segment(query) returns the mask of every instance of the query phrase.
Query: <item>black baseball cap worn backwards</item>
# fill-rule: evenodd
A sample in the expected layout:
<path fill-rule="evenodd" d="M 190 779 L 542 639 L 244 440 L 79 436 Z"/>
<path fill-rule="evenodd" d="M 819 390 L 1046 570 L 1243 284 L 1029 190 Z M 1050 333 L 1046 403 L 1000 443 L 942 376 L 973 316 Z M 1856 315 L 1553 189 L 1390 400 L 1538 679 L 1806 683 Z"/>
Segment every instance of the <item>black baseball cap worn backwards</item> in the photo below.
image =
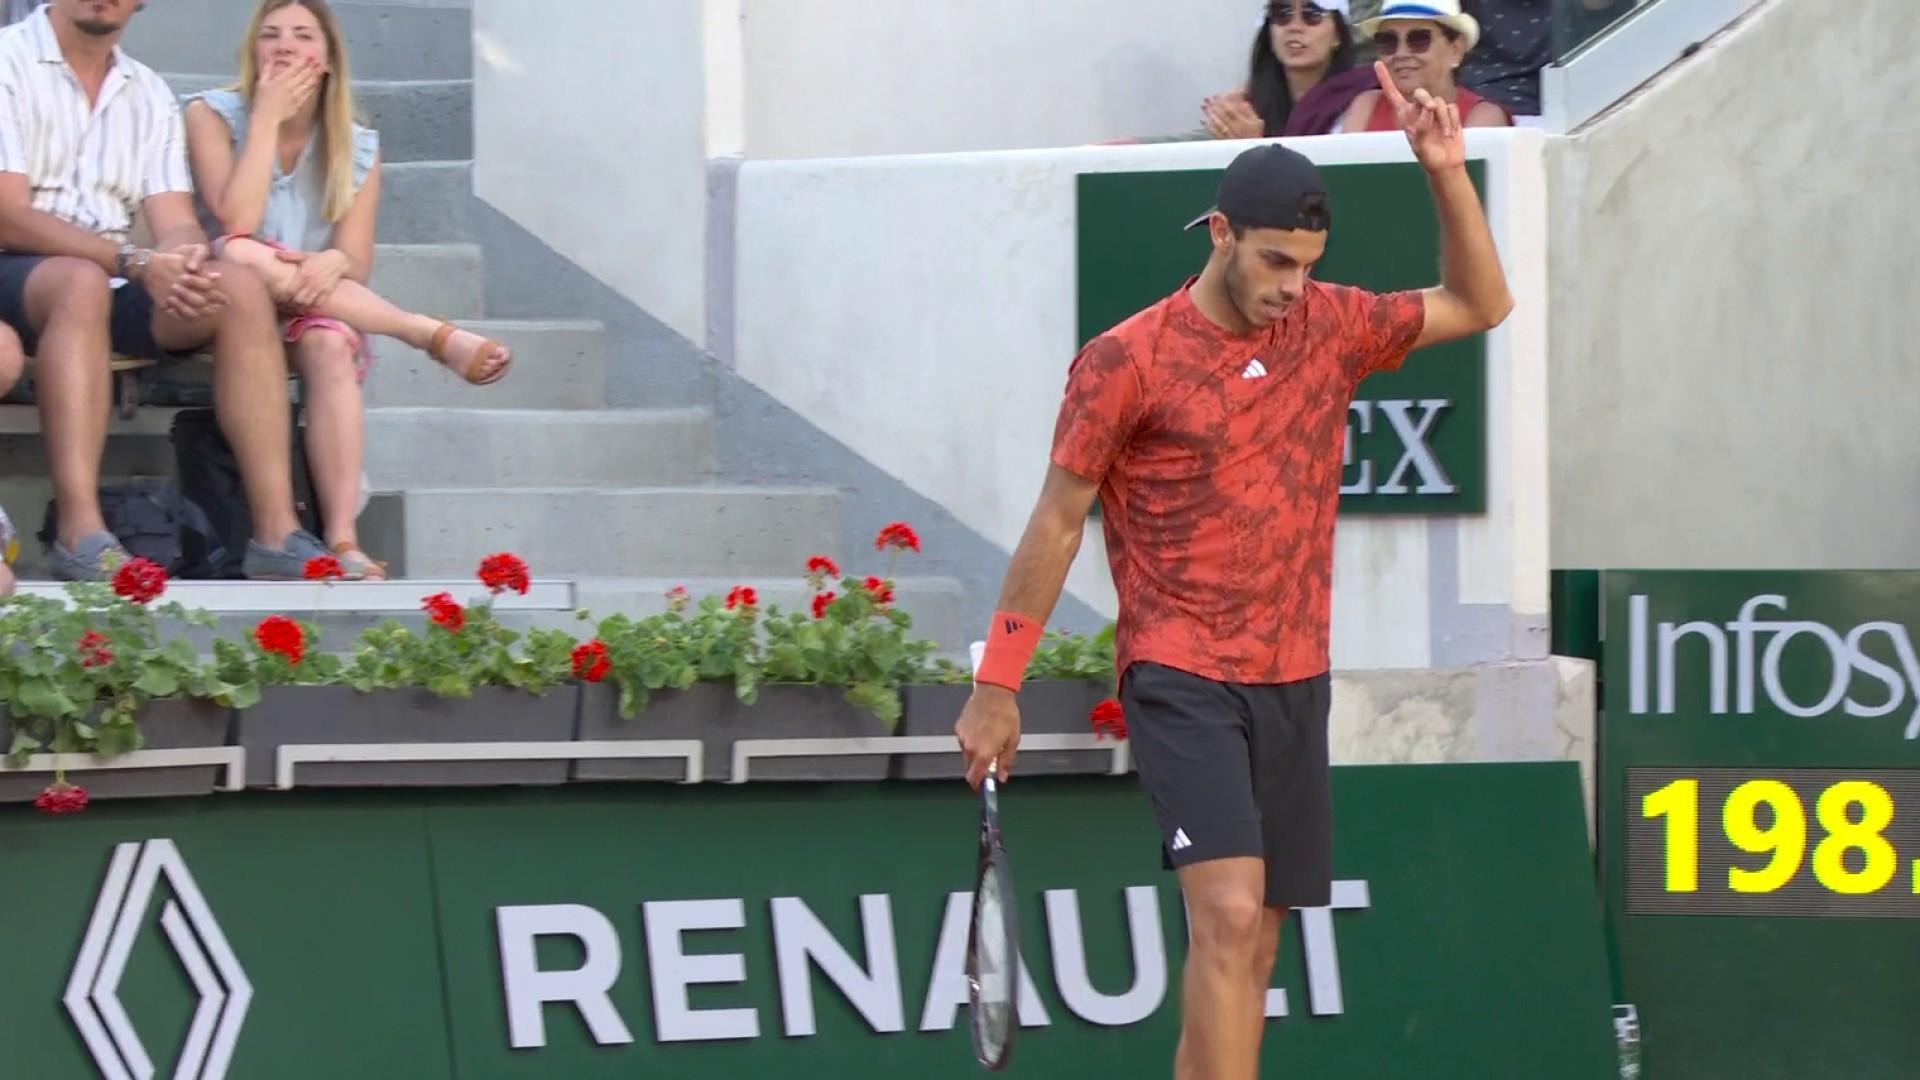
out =
<path fill-rule="evenodd" d="M 1187 231 L 1205 224 L 1214 211 L 1224 213 L 1236 226 L 1322 232 L 1329 229 L 1331 216 L 1325 187 L 1313 163 L 1303 155 L 1276 143 L 1260 145 L 1239 155 L 1229 164 L 1220 185 L 1215 206 L 1185 226 Z"/>

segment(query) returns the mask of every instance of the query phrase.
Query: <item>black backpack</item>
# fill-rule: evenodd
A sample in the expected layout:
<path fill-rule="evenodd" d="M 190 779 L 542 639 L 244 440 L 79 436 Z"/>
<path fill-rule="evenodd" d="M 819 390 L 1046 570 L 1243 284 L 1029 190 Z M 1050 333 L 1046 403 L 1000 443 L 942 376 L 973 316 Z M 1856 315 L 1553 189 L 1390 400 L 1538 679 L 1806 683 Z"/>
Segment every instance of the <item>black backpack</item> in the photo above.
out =
<path fill-rule="evenodd" d="M 135 478 L 121 485 L 103 486 L 99 492 L 102 515 L 108 528 L 132 557 L 148 559 L 166 569 L 171 577 L 188 578 L 207 576 L 206 569 L 225 559 L 225 551 L 207 515 L 164 478 Z M 56 537 L 57 501 L 50 500 L 38 539 L 45 545 L 51 545 Z"/>
<path fill-rule="evenodd" d="M 176 413 L 171 430 L 180 493 L 210 518 L 213 547 L 189 550 L 189 561 L 196 573 L 179 576 L 235 579 L 243 577 L 243 558 L 253 534 L 251 516 L 236 458 L 211 408 L 188 408 Z M 296 411 L 291 450 L 293 495 L 296 515 L 302 528 L 316 536 L 321 535 L 318 506 Z"/>

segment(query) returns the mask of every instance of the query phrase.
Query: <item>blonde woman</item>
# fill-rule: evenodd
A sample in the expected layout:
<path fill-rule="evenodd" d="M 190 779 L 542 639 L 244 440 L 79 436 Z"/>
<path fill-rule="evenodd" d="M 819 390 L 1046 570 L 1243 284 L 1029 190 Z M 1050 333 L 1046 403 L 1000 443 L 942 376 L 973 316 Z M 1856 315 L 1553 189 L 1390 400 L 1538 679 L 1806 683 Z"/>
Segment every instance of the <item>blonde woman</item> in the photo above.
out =
<path fill-rule="evenodd" d="M 184 110 L 189 154 L 201 216 L 219 254 L 261 272 L 283 312 L 290 359 L 304 379 L 308 452 L 328 543 L 350 578 L 384 578 L 384 568 L 360 549 L 357 538 L 364 451 L 364 406 L 361 388 L 371 357 L 365 335 L 382 334 L 422 350 L 473 384 L 489 384 L 503 377 L 512 358 L 506 347 L 436 318 L 401 310 L 365 287 L 371 272 L 380 184 L 378 133 L 357 123 L 346 50 L 336 17 L 325 0 L 264 0 L 254 14 L 240 56 L 240 79 L 234 87 L 194 96 Z"/>

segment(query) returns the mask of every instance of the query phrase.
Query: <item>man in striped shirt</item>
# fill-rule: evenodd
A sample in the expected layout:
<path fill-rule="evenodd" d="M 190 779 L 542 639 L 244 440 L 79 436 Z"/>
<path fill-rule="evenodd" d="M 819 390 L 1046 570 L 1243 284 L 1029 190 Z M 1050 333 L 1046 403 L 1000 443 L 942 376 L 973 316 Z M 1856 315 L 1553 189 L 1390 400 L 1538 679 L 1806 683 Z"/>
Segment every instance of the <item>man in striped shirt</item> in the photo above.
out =
<path fill-rule="evenodd" d="M 128 22 L 144 4 L 134 0 L 54 0 L 0 34 L 0 318 L 15 329 L 32 357 L 58 508 L 57 536 L 48 556 L 56 577 L 98 580 L 108 562 L 126 554 L 104 524 L 97 493 L 111 397 L 109 357 L 116 353 L 167 362 L 212 344 L 218 417 L 240 465 L 255 532 L 243 562 L 249 578 L 300 578 L 307 559 L 327 553 L 323 543 L 298 527 L 291 491 L 291 438 L 285 362 L 274 303 L 256 273 L 212 257 L 193 208 L 180 109 L 165 81 L 117 47 Z M 150 249 L 130 243 L 135 210 L 142 212 L 156 245 Z"/>

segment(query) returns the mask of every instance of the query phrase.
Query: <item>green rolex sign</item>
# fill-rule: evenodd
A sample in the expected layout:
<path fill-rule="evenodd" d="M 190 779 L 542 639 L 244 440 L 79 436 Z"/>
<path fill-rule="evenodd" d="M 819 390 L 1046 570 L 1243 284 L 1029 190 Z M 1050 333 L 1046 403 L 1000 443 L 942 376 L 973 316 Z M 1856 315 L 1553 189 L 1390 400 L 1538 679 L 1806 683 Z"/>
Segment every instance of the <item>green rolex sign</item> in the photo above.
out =
<path fill-rule="evenodd" d="M 1471 514 L 1486 510 L 1486 338 L 1478 336 L 1415 352 L 1399 370 L 1370 376 L 1360 387 L 1348 415 L 1348 451 L 1340 504 L 1343 513 Z M 1183 231 L 1181 227 L 1214 202 L 1222 170 L 1085 174 L 1078 178 L 1078 337 L 1083 343 L 1174 291 L 1205 264 L 1210 245 L 1204 230 Z M 1439 279 L 1439 227 L 1425 173 L 1409 163 L 1322 166 L 1334 215 L 1329 246 L 1315 277 L 1380 292 L 1432 286 Z M 1481 183 L 1484 167 L 1469 163 L 1476 183 Z"/>
<path fill-rule="evenodd" d="M 19 808 L 0 813 L 0 951 L 8 966 L 0 991 L 8 1077 L 370 1078 L 516 1080 L 520 1078 L 972 1076 L 963 970 L 976 809 L 961 785 L 896 783 L 682 788 L 632 785 L 529 791 L 241 794 L 176 803 L 99 805 L 74 819 L 50 820 Z M 1290 918 L 1267 1010 L 1266 1056 L 1271 1075 L 1596 1080 L 1612 1075 L 1606 974 L 1574 765 L 1343 767 L 1334 774 L 1340 845 L 1333 905 Z M 1164 1075 L 1172 1058 L 1186 930 L 1179 894 L 1160 864 L 1150 809 L 1130 778 L 1025 778 L 1002 795 L 1021 903 L 1023 1023 L 1012 1074 L 1052 1078 Z"/>

